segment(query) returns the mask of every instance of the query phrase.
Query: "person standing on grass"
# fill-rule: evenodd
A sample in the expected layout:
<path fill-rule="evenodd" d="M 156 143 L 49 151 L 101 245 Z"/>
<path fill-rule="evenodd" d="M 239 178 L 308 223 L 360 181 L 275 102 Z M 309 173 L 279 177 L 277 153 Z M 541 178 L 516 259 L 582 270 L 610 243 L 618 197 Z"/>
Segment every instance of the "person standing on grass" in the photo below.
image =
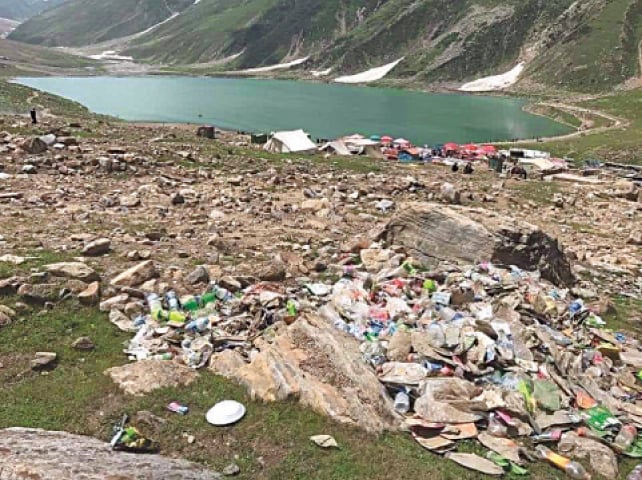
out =
<path fill-rule="evenodd" d="M 35 108 L 31 108 L 30 113 L 31 118 L 32 122 L 34 125 L 38 123 L 37 120 L 37 113 Z"/>

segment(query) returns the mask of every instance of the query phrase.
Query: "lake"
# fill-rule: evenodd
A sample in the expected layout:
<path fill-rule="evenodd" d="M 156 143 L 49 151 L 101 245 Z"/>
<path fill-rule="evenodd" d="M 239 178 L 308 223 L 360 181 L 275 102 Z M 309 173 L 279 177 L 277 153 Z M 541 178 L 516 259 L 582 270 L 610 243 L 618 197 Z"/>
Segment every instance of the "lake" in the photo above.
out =
<path fill-rule="evenodd" d="M 388 135 L 407 138 L 416 144 L 454 142 L 480 142 L 549 136 L 569 133 L 573 129 L 546 118 L 526 113 L 522 109 L 526 101 L 518 98 L 428 93 L 390 89 L 277 80 L 160 76 L 141 77 L 62 77 L 18 78 L 16 82 L 80 102 L 94 112 L 113 116 L 130 121 L 172 122 L 210 124 L 224 129 L 260 132 L 302 128 L 316 138 L 332 138 L 354 133 Z"/>

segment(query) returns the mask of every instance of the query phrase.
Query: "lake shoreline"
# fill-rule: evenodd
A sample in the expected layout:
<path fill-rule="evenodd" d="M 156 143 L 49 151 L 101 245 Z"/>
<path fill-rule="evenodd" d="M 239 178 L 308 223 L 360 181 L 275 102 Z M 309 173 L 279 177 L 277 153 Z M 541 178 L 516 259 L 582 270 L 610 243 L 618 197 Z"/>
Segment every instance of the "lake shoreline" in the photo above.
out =
<path fill-rule="evenodd" d="M 499 144 L 516 141 L 527 142 L 533 138 L 551 138 L 576 133 L 576 129 L 557 121 L 553 118 L 530 111 L 528 103 L 534 99 L 505 93 L 475 94 L 442 89 L 439 93 L 376 85 L 368 88 L 310 81 L 260 79 L 273 84 L 263 86 L 259 80 L 233 76 L 218 77 L 173 74 L 169 75 L 115 75 L 105 76 L 87 75 L 82 77 L 58 76 L 12 78 L 11 82 L 35 88 L 79 102 L 95 113 L 112 116 L 131 123 L 213 124 L 226 131 L 264 132 L 302 128 L 308 131 L 316 138 L 335 138 L 355 132 L 409 137 L 416 144 L 434 144 L 449 141 Z M 104 82 L 128 89 L 120 80 L 131 79 L 139 85 L 166 85 L 154 96 L 154 105 L 150 107 L 134 96 L 132 100 L 145 107 L 137 110 L 119 106 L 114 99 L 120 95 L 102 91 Z M 220 90 L 241 89 L 261 90 L 258 105 L 245 100 L 241 106 L 219 105 L 225 101 Z M 192 105 L 184 106 L 182 100 L 169 105 L 166 96 L 181 98 L 181 93 L 193 86 L 208 87 L 200 93 L 202 99 Z M 83 96 L 76 91 L 93 79 L 98 82 L 100 93 Z M 280 102 L 274 112 L 270 110 L 274 105 L 266 107 L 263 97 L 266 89 L 280 97 Z M 80 80 L 72 87 L 56 80 L 61 79 Z M 325 119 L 315 120 L 309 118 L 310 108 Z M 239 110 L 255 108 L 256 112 L 246 112 L 244 117 L 239 117 Z M 279 109 L 286 111 L 285 119 L 279 118 Z M 342 111 L 344 124 L 335 121 Z M 206 100 L 213 95 L 216 99 L 214 105 Z M 515 108 L 528 116 L 517 116 Z M 532 120 L 536 117 L 544 119 L 549 123 Z M 180 83 L 182 79 L 195 80 L 189 83 Z M 332 106 L 325 106 L 323 95 Z M 96 105 L 96 97 L 100 97 L 101 105 Z M 305 109 L 300 104 L 310 100 Z M 327 109 L 336 107 L 330 115 Z M 524 135 L 529 129 L 533 135 Z M 234 115 L 228 116 L 231 107 Z M 302 102 L 297 96 L 305 96 Z M 551 135 L 551 131 L 562 132 Z"/>

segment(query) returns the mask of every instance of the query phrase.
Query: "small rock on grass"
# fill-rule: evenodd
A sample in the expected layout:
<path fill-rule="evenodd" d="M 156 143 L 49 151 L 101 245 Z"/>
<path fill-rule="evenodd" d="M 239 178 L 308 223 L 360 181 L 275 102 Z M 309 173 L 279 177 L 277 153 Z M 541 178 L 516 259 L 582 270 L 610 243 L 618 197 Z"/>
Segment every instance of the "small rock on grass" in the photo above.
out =
<path fill-rule="evenodd" d="M 310 440 L 318 446 L 322 448 L 338 448 L 338 444 L 332 436 L 328 435 L 316 435 L 310 437 Z"/>
<path fill-rule="evenodd" d="M 100 238 L 86 244 L 82 251 L 82 255 L 93 256 L 97 256 L 102 255 L 110 251 L 111 244 L 111 240 L 107 238 Z"/>
<path fill-rule="evenodd" d="M 35 357 L 31 361 L 31 366 L 32 370 L 39 371 L 52 369 L 55 365 L 57 358 L 57 354 L 53 352 L 36 352 Z"/>
<path fill-rule="evenodd" d="M 72 345 L 73 348 L 77 350 L 85 351 L 89 351 L 95 349 L 95 345 L 93 341 L 88 337 L 80 337 L 74 341 Z"/>
<path fill-rule="evenodd" d="M 226 476 L 234 476 L 239 474 L 240 472 L 240 467 L 234 463 L 228 465 L 223 469 L 222 473 Z"/>

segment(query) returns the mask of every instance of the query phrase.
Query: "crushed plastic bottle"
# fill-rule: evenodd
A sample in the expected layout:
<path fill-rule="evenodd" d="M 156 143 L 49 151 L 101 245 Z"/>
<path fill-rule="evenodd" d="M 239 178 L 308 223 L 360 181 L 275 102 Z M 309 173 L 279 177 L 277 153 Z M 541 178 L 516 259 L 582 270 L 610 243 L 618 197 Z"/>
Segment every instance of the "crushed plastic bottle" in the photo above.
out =
<path fill-rule="evenodd" d="M 536 454 L 540 459 L 545 460 L 556 467 L 565 472 L 568 477 L 575 480 L 590 480 L 591 477 L 581 464 L 570 459 L 555 453 L 543 445 L 538 445 L 535 449 Z"/>
<path fill-rule="evenodd" d="M 397 412 L 404 415 L 410 410 L 410 399 L 408 394 L 405 389 L 398 392 L 395 397 L 394 403 L 394 407 Z"/>
<path fill-rule="evenodd" d="M 623 426 L 614 441 L 613 446 L 615 450 L 621 453 L 627 451 L 631 446 L 637 437 L 637 429 L 633 424 L 628 424 Z"/>
<path fill-rule="evenodd" d="M 508 436 L 508 430 L 506 426 L 497 417 L 495 413 L 491 413 L 489 417 L 488 427 L 487 431 L 490 436 L 504 438 Z"/>
<path fill-rule="evenodd" d="M 446 339 L 445 333 L 441 325 L 436 322 L 434 322 L 429 325 L 428 330 L 429 343 L 434 347 L 439 348 L 443 347 L 445 345 Z"/>

